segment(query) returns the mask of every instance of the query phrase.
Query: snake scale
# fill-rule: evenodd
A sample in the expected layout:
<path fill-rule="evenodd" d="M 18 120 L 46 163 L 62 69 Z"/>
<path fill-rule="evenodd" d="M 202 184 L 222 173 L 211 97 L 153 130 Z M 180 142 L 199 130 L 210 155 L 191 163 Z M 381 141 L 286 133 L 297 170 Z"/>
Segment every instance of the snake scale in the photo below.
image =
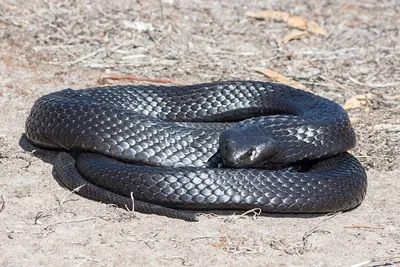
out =
<path fill-rule="evenodd" d="M 153 213 L 193 221 L 197 220 L 196 214 L 184 210 L 237 209 L 260 208 L 263 212 L 282 213 L 322 213 L 352 209 L 360 204 L 365 197 L 367 185 L 366 173 L 360 162 L 346 151 L 355 146 L 356 138 L 347 114 L 340 105 L 319 96 L 281 84 L 253 81 L 225 81 L 184 86 L 157 86 L 151 85 L 113 86 L 76 90 L 66 89 L 43 96 L 36 101 L 26 122 L 25 133 L 30 142 L 42 148 L 63 150 L 55 160 L 54 171 L 64 185 L 71 190 L 80 187 L 77 193 L 89 198 L 123 207 L 134 207 L 138 212 Z"/>

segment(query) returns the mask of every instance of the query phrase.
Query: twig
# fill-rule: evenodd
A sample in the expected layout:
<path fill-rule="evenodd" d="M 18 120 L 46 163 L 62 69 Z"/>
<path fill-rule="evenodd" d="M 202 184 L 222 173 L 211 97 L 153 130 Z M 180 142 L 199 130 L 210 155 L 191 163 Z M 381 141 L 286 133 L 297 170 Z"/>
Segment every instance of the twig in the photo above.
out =
<path fill-rule="evenodd" d="M 5 202 L 3 196 L 0 196 L 1 201 L 0 212 L 2 212 L 4 210 L 5 206 Z"/>
<path fill-rule="evenodd" d="M 161 19 L 162 24 L 164 24 L 164 15 L 163 8 L 163 4 L 161 0 L 159 0 L 160 9 Z"/>
<path fill-rule="evenodd" d="M 128 211 L 133 212 L 135 211 L 135 207 L 134 200 L 133 192 L 132 191 L 130 195 L 132 203 L 132 206 L 131 211 L 128 206 L 125 206 L 125 207 Z"/>
<path fill-rule="evenodd" d="M 59 206 L 57 210 L 57 212 L 59 212 L 64 204 L 65 203 L 67 202 L 69 197 L 77 192 L 83 187 L 87 184 L 82 184 L 82 185 L 78 187 L 73 189 L 73 190 L 68 192 L 63 198 L 60 202 L 59 200 Z"/>
<path fill-rule="evenodd" d="M 211 52 L 214 54 L 223 55 L 231 55 L 248 56 L 252 56 L 257 54 L 254 52 L 236 51 L 232 51 L 220 50 L 218 51 Z M 270 50 L 268 51 L 272 51 L 274 50 Z"/>
<path fill-rule="evenodd" d="M 400 124 L 378 124 L 373 127 L 374 130 L 386 130 L 388 132 L 400 132 Z"/>
<path fill-rule="evenodd" d="M 215 237 L 209 236 L 197 236 L 199 237 L 195 237 L 190 240 L 191 241 L 203 239 L 210 239 Z"/>
<path fill-rule="evenodd" d="M 102 266 L 100 262 L 93 259 L 85 255 L 82 256 L 86 257 L 77 265 L 75 266 L 78 267 L 79 267 L 83 265 L 84 264 L 89 261 L 89 262 L 93 262 L 100 266 Z M 90 263 L 89 265 L 91 265 Z"/>
<path fill-rule="evenodd" d="M 100 48 L 92 52 L 77 59 L 69 63 L 70 66 L 74 65 L 78 63 L 91 57 L 95 56 L 99 53 L 105 51 L 105 49 L 107 48 L 104 47 Z"/>
<path fill-rule="evenodd" d="M 312 234 L 317 232 L 321 232 L 325 233 L 325 232 L 329 233 L 329 231 L 319 230 L 319 228 L 321 225 L 323 223 L 327 221 L 332 219 L 342 213 L 340 212 L 336 212 L 338 213 L 331 213 L 327 214 L 323 217 L 326 217 L 314 227 L 310 230 L 304 233 L 302 240 L 303 247 L 299 249 L 305 250 L 303 251 L 297 251 L 302 255 L 307 248 L 308 243 L 308 239 Z"/>
<path fill-rule="evenodd" d="M 186 84 L 170 80 L 171 79 L 154 79 L 142 77 L 138 77 L 130 75 L 129 76 L 113 75 L 105 75 L 100 78 L 100 82 L 105 82 L 103 81 L 108 79 L 115 80 L 127 80 L 140 81 L 156 83 L 164 83 L 176 85 L 181 86 L 185 86 Z"/>
<path fill-rule="evenodd" d="M 312 82 L 302 81 L 303 84 L 321 86 L 330 87 L 334 87 L 337 85 L 333 84 L 324 83 Z"/>
<path fill-rule="evenodd" d="M 359 267 L 364 266 L 368 264 L 373 263 L 387 261 L 396 259 L 400 259 L 400 254 L 396 254 L 398 255 L 388 256 L 389 257 L 375 258 L 370 260 L 364 261 L 350 266 L 353 267 Z M 383 264 L 382 265 L 383 267 Z"/>
<path fill-rule="evenodd" d="M 311 62 L 320 61 L 335 60 L 346 59 L 350 59 L 356 56 L 334 56 L 336 57 L 332 57 L 318 58 L 314 58 L 310 60 Z"/>
<path fill-rule="evenodd" d="M 57 225 L 61 224 L 65 224 L 81 222 L 93 220 L 97 219 L 99 217 L 90 217 L 81 219 L 66 221 L 62 221 L 47 225 L 47 226 L 43 228 L 43 230 L 48 229 Z"/>
<path fill-rule="evenodd" d="M 317 50 L 319 49 L 304 50 L 294 51 L 293 54 L 296 55 L 314 55 L 318 54 L 329 55 L 337 55 L 337 54 L 341 55 L 346 54 L 349 52 L 357 51 L 355 52 L 362 51 L 360 50 L 364 48 L 362 47 L 354 47 L 350 48 L 347 48 L 335 50 Z"/>
<path fill-rule="evenodd" d="M 358 85 L 366 86 L 369 87 L 376 88 L 391 87 L 400 85 L 400 82 L 389 83 L 385 84 L 368 84 L 360 82 L 357 80 L 351 77 L 347 78 L 352 81 L 354 83 Z"/>
<path fill-rule="evenodd" d="M 251 213 L 253 213 L 253 218 L 255 218 L 260 215 L 262 211 L 261 210 L 260 208 L 255 208 L 250 210 L 249 210 L 241 214 L 238 218 L 242 218 Z"/>
<path fill-rule="evenodd" d="M 385 229 L 385 227 L 381 226 L 376 226 L 370 225 L 372 226 L 364 225 L 352 225 L 350 226 L 344 226 L 344 228 L 351 229 Z"/>
<path fill-rule="evenodd" d="M 170 262 L 171 262 L 177 259 L 180 260 L 181 260 L 181 265 L 183 265 L 184 266 L 186 262 L 186 259 L 182 257 L 178 256 L 170 256 L 172 257 L 161 256 L 161 258 L 169 261 Z"/>

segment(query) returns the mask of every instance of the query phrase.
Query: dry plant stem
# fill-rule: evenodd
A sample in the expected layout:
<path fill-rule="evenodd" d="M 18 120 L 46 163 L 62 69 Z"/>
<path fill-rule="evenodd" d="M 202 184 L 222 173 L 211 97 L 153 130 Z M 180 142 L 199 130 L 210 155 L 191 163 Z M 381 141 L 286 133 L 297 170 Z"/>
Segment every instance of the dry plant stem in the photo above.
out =
<path fill-rule="evenodd" d="M 3 196 L 0 196 L 1 204 L 0 208 L 0 212 L 2 212 L 4 210 L 5 206 L 5 202 Z"/>
<path fill-rule="evenodd" d="M 385 227 L 381 226 L 376 226 L 360 225 L 352 225 L 350 226 L 344 226 L 344 228 L 351 229 L 385 229 Z"/>
<path fill-rule="evenodd" d="M 90 53 L 79 58 L 75 60 L 70 63 L 71 66 L 76 64 L 87 59 L 97 55 L 99 53 L 105 51 L 105 47 L 101 47 L 103 48 L 100 48 Z"/>
<path fill-rule="evenodd" d="M 84 184 L 80 186 L 67 193 L 60 202 L 57 211 L 58 212 L 60 211 L 64 204 L 65 203 L 66 203 L 71 196 L 77 192 L 83 187 L 87 184 Z"/>
<path fill-rule="evenodd" d="M 400 254 L 395 255 L 381 258 L 377 258 L 361 262 L 357 264 L 351 265 L 351 267 L 361 267 L 371 263 L 384 262 L 386 262 L 383 264 L 378 266 L 382 266 L 383 266 L 387 264 L 391 265 L 389 261 L 395 260 L 396 259 L 400 259 Z M 394 263 L 396 262 L 391 262 Z M 377 266 L 379 265 L 375 265 Z"/>
<path fill-rule="evenodd" d="M 100 81 L 103 82 L 103 81 L 108 79 L 115 80 L 126 80 L 141 81 L 155 83 L 171 84 L 179 86 L 185 86 L 186 84 L 178 82 L 168 79 L 154 79 L 150 78 L 138 77 L 130 75 L 131 76 L 112 75 L 105 75 L 100 78 Z"/>
<path fill-rule="evenodd" d="M 135 202 L 134 204 L 135 200 L 134 202 L 133 192 L 131 192 L 130 197 L 131 197 L 132 205 L 132 209 L 130 210 L 128 206 L 125 206 L 125 208 L 129 211 L 133 213 L 135 210 Z"/>
<path fill-rule="evenodd" d="M 94 220 L 99 218 L 97 217 L 87 217 L 89 218 L 85 218 L 74 220 L 66 221 L 62 221 L 50 224 L 43 228 L 43 230 L 48 229 L 61 224 L 67 224 L 81 222 Z"/>
<path fill-rule="evenodd" d="M 303 249 L 307 249 L 306 248 L 309 242 L 308 239 L 312 234 L 318 231 L 319 231 L 319 227 L 325 222 L 332 219 L 337 216 L 343 213 L 341 212 L 338 212 L 334 213 L 330 213 L 325 215 L 322 221 L 317 224 L 319 225 L 317 225 L 308 231 L 304 233 L 303 238 L 302 236 Z"/>
<path fill-rule="evenodd" d="M 261 214 L 261 209 L 259 208 L 256 208 L 249 210 L 240 215 L 238 218 L 242 218 L 251 213 L 253 214 L 253 218 L 255 218 Z"/>
<path fill-rule="evenodd" d="M 368 84 L 360 82 L 357 80 L 351 77 L 349 77 L 349 81 L 350 80 L 354 83 L 358 85 L 360 85 L 375 88 L 382 88 L 398 86 L 400 85 L 400 82 L 396 82 L 384 84 Z"/>

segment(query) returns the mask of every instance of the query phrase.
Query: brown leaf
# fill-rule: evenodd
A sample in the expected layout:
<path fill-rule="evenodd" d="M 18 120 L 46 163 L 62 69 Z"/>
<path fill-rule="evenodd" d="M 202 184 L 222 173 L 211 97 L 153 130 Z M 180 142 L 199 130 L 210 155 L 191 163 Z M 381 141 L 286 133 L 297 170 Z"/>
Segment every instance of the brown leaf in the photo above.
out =
<path fill-rule="evenodd" d="M 283 21 L 287 23 L 289 27 L 290 27 L 310 32 L 317 34 L 323 35 L 327 35 L 327 33 L 322 27 L 318 26 L 315 22 L 309 21 L 301 17 L 287 13 L 287 12 L 271 10 L 264 10 L 266 11 L 254 12 L 249 12 L 251 11 L 246 12 L 246 16 L 258 19 L 274 19 L 278 21 Z"/>
<path fill-rule="evenodd" d="M 362 120 L 360 118 L 356 117 L 351 117 L 349 118 L 351 123 L 352 124 L 354 125 L 357 124 Z"/>
<path fill-rule="evenodd" d="M 310 32 L 321 35 L 327 35 L 328 33 L 323 28 L 319 26 L 314 22 L 310 21 L 311 22 L 307 22 L 307 30 Z"/>
<path fill-rule="evenodd" d="M 366 94 L 368 95 L 356 95 L 348 99 L 345 103 L 343 107 L 347 111 L 351 109 L 363 108 L 366 112 L 369 112 L 371 104 L 371 101 L 373 98 L 371 94 Z"/>
<path fill-rule="evenodd" d="M 288 26 L 302 30 L 307 30 L 307 21 L 305 19 L 298 16 L 292 15 L 290 15 L 287 21 Z"/>
<path fill-rule="evenodd" d="M 226 247 L 227 245 L 227 244 L 222 242 L 218 242 L 216 243 L 212 243 L 210 244 L 214 247 Z"/>
<path fill-rule="evenodd" d="M 220 236 L 222 237 L 219 237 L 219 241 L 217 242 L 212 243 L 210 244 L 214 247 L 226 247 L 227 245 L 228 238 L 224 236 Z"/>
<path fill-rule="evenodd" d="M 265 11 L 256 12 L 252 12 L 250 11 L 246 12 L 246 16 L 252 17 L 258 19 L 265 19 L 269 18 L 274 19 L 280 21 L 287 21 L 290 15 L 289 13 L 281 11 L 267 10 Z"/>
<path fill-rule="evenodd" d="M 283 43 L 287 43 L 292 40 L 296 39 L 300 39 L 301 38 L 309 35 L 310 34 L 306 31 L 300 31 L 296 30 L 294 31 L 293 31 L 283 37 L 282 36 L 281 42 Z"/>
<path fill-rule="evenodd" d="M 254 71 L 261 73 L 275 81 L 283 84 L 291 86 L 295 88 L 301 89 L 306 91 L 310 91 L 307 87 L 302 84 L 287 77 L 270 69 L 266 68 L 253 68 Z"/>

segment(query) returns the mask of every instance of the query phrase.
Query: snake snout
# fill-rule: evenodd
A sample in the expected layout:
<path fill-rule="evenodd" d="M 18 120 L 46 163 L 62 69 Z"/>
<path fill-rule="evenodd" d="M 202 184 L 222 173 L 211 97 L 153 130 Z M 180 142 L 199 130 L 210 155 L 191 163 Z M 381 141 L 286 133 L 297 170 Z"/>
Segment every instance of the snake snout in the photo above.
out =
<path fill-rule="evenodd" d="M 275 155 L 277 154 L 277 146 L 273 140 L 264 136 L 258 136 L 253 133 L 247 131 L 238 133 L 236 130 L 226 130 L 221 133 L 219 145 L 220 145 L 220 154 L 225 167 L 238 168 L 252 168 L 265 166 L 268 161 Z"/>

